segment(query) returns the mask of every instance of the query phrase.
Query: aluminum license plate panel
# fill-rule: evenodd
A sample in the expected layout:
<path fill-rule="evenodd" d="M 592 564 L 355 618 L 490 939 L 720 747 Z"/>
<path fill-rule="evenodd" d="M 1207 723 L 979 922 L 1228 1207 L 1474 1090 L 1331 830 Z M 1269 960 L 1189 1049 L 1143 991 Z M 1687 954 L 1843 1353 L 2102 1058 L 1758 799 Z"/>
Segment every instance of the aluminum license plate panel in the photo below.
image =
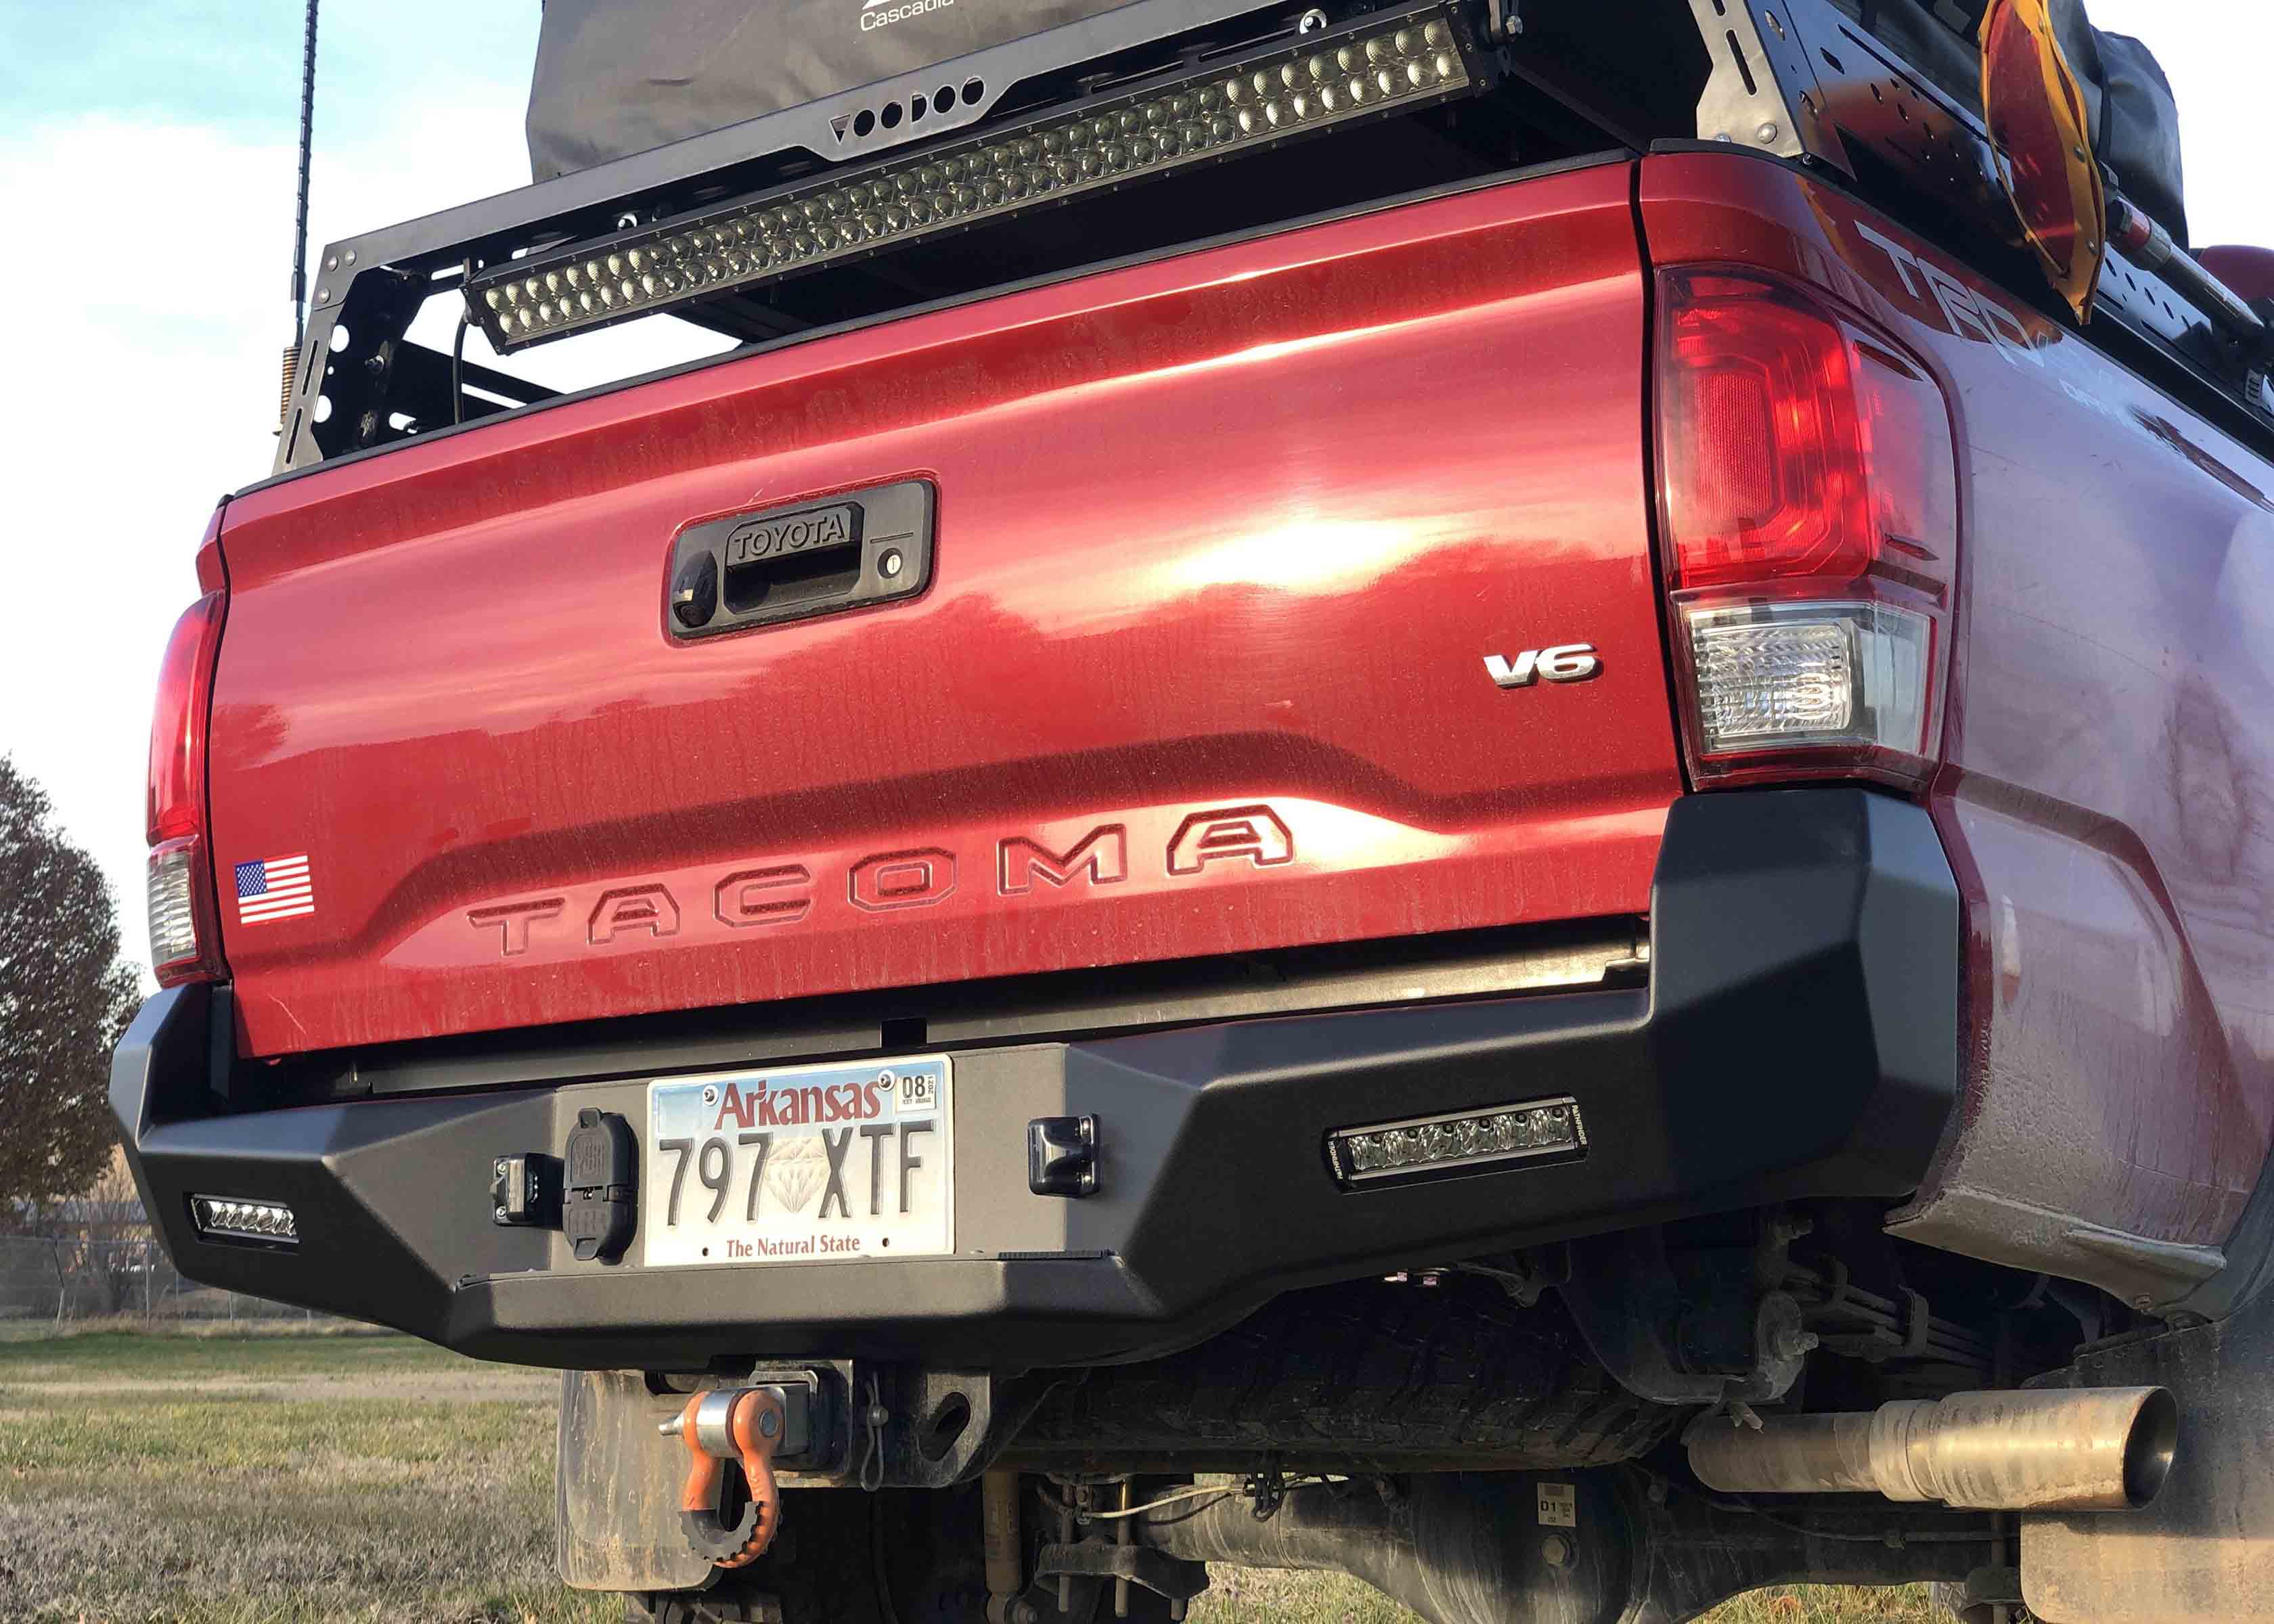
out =
<path fill-rule="evenodd" d="M 640 1226 L 646 1267 L 672 1267 L 905 1259 L 952 1253 L 954 1244 L 952 1061 L 942 1056 L 757 1071 L 657 1080 L 649 1088 Z"/>

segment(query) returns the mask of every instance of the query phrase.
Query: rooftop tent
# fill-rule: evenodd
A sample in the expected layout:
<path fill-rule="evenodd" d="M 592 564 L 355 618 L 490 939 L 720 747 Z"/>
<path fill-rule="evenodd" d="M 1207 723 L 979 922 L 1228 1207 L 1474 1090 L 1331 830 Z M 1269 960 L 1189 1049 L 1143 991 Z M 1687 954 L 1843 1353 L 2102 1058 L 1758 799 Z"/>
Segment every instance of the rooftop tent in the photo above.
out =
<path fill-rule="evenodd" d="M 1124 0 L 550 0 L 544 9 L 527 126 L 534 181 L 542 181 L 945 61 L 1110 11 Z"/>

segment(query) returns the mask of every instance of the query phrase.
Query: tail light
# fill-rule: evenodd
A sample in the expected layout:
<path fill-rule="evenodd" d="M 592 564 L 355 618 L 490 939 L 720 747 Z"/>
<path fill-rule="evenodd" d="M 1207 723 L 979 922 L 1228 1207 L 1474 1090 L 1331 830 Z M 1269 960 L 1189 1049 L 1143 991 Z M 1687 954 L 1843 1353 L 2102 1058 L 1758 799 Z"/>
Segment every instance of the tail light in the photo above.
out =
<path fill-rule="evenodd" d="M 1683 269 L 1660 275 L 1658 421 L 1671 638 L 1688 763 L 1698 785 L 1811 777 L 1864 778 L 1913 787 L 1925 783 L 1939 753 L 1956 553 L 1956 464 L 1947 403 L 1934 380 L 1890 342 L 1804 295 L 1750 272 Z"/>
<path fill-rule="evenodd" d="M 220 956 L 215 901 L 206 825 L 206 740 L 212 683 L 222 618 L 223 595 L 216 590 L 196 600 L 177 622 L 163 657 L 151 736 L 147 793 L 148 917 L 153 974 L 162 986 L 221 978 L 226 972 Z"/>

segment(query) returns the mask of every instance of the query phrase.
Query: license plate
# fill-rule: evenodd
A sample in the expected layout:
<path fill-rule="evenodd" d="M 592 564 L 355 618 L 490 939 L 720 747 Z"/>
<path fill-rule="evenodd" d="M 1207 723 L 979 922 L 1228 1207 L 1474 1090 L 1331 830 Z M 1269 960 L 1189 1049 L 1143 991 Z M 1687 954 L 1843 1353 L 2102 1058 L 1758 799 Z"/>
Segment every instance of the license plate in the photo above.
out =
<path fill-rule="evenodd" d="M 945 1056 L 876 1063 L 825 1065 L 656 1081 L 650 1085 L 642 1214 L 645 1263 L 650 1267 L 907 1258 L 948 1253 L 953 1246 L 951 1063 Z"/>

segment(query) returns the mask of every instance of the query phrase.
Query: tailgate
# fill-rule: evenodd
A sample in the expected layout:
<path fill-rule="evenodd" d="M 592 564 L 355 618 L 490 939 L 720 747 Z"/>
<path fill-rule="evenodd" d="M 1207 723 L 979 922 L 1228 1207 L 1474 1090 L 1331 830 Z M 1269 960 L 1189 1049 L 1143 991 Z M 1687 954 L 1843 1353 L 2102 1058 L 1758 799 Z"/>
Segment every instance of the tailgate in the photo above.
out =
<path fill-rule="evenodd" d="M 795 343 L 288 479 L 234 501 L 222 538 L 231 593 L 212 715 L 211 811 L 224 933 L 248 1052 L 264 1055 L 681 1008 L 1645 910 L 1664 809 L 1679 788 L 1649 555 L 1642 387 L 1645 295 L 1624 163 L 1608 163 L 1393 207 Z M 930 579 L 897 600 L 696 639 L 673 636 L 665 587 L 675 538 L 695 523 L 810 502 L 834 514 L 907 481 L 930 498 Z M 1600 658 L 1589 680 L 1497 686 L 1486 659 L 1584 643 Z M 278 873 L 298 883 L 303 857 L 311 909 L 264 908 L 232 895 Z M 767 531 L 786 547 L 833 519 Z"/>

